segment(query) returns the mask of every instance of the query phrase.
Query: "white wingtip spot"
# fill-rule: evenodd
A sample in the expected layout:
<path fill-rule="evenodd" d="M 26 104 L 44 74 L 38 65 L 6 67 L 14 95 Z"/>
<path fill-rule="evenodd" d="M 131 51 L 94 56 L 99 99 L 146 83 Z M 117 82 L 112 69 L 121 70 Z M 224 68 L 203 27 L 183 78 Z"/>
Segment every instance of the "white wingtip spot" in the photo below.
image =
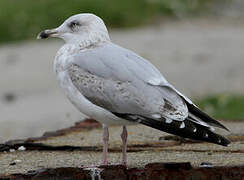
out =
<path fill-rule="evenodd" d="M 206 133 L 205 136 L 205 138 L 208 138 L 208 133 Z"/>
<path fill-rule="evenodd" d="M 166 122 L 167 123 L 172 123 L 172 119 L 168 119 L 167 117 Z"/>
<path fill-rule="evenodd" d="M 218 139 L 218 143 L 221 143 L 221 139 Z"/>
<path fill-rule="evenodd" d="M 193 132 L 196 132 L 197 130 L 197 128 L 195 128 L 194 127 Z"/>
<path fill-rule="evenodd" d="M 211 131 L 215 131 L 215 127 L 214 129 L 211 125 L 210 128 Z"/>
<path fill-rule="evenodd" d="M 159 114 L 153 114 L 152 117 L 156 119 L 160 119 L 161 117 L 161 115 Z"/>
<path fill-rule="evenodd" d="M 183 128 L 185 128 L 185 123 L 183 121 L 180 126 L 181 130 Z"/>

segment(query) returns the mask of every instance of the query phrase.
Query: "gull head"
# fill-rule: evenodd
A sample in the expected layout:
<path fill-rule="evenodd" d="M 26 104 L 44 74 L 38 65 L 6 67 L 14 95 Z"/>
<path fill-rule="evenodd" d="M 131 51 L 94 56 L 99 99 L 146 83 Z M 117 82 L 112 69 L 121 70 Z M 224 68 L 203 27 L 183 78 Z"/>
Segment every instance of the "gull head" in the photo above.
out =
<path fill-rule="evenodd" d="M 43 31 L 38 34 L 37 39 L 45 39 L 51 37 L 55 37 L 63 39 L 66 43 L 83 45 L 84 46 L 88 46 L 96 43 L 110 41 L 110 40 L 107 29 L 102 19 L 97 16 L 93 14 L 87 13 L 81 13 L 83 14 L 78 14 L 70 17 L 66 20 L 59 27 L 52 29 L 48 29 Z"/>

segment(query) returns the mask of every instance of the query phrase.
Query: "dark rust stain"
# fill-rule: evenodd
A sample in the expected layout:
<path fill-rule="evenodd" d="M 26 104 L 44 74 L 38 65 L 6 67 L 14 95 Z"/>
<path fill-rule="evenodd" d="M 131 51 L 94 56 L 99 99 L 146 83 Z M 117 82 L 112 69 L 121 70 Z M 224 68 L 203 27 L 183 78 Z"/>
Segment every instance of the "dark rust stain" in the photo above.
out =
<path fill-rule="evenodd" d="M 30 171 L 25 174 L 0 175 L 0 179 L 36 179 L 40 180 L 53 179 L 67 179 L 71 180 L 80 179 L 84 179 L 88 180 L 93 179 L 97 179 L 100 175 L 101 179 L 112 180 L 148 180 L 152 179 L 155 180 L 170 179 L 168 180 L 175 179 L 185 180 L 196 179 L 209 179 L 213 180 L 217 179 L 236 180 L 243 180 L 244 176 L 244 166 L 220 167 L 210 167 L 212 168 L 203 167 L 193 168 L 189 162 L 178 163 L 172 162 L 170 163 L 154 163 L 148 164 L 143 168 L 127 168 L 121 165 L 116 165 L 102 166 L 96 167 L 101 170 L 99 175 L 96 175 L 93 178 L 91 175 L 91 170 L 84 167 L 82 168 L 67 167 L 65 168 L 41 169 L 36 171 Z"/>

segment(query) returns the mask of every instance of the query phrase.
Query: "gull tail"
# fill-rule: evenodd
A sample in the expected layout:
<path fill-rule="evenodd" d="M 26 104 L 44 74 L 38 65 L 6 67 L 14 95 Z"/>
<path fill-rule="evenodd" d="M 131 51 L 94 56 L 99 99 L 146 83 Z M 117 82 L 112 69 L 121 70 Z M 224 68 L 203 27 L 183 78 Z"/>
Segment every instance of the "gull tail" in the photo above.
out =
<path fill-rule="evenodd" d="M 124 119 L 131 121 L 137 122 L 144 125 L 163 131 L 172 134 L 180 136 L 186 138 L 203 141 L 225 146 L 226 146 L 231 143 L 228 139 L 220 135 L 213 132 L 213 128 L 210 127 L 212 126 L 205 126 L 199 123 L 199 122 L 189 115 L 184 121 L 179 121 L 168 119 L 160 118 L 162 119 L 156 119 L 148 118 L 143 116 L 130 114 L 127 114 L 113 113 L 117 116 Z"/>

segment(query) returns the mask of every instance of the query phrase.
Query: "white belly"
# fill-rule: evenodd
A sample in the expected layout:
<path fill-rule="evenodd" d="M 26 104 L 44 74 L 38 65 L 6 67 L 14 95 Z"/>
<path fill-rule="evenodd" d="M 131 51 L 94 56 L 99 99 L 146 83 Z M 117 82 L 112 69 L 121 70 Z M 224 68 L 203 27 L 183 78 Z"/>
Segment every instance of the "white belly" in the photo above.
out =
<path fill-rule="evenodd" d="M 104 124 L 109 125 L 124 125 L 135 124 L 133 123 L 123 119 L 119 118 L 110 112 L 100 107 L 95 105 L 92 103 L 81 94 L 73 84 L 67 72 L 66 71 L 62 71 L 57 73 L 57 78 L 66 95 L 71 102 L 79 111 L 83 113 L 89 117 L 94 119 Z"/>

